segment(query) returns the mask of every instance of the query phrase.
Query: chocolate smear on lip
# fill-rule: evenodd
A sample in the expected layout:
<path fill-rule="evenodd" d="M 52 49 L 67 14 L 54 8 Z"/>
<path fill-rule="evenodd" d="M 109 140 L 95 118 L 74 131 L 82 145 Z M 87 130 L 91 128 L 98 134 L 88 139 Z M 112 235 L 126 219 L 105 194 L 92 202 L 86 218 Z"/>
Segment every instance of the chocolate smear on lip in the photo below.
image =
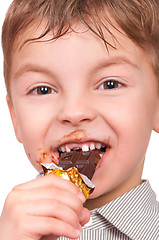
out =
<path fill-rule="evenodd" d="M 58 166 L 63 168 L 65 170 L 69 169 L 73 167 L 76 167 L 80 173 L 86 176 L 91 180 L 95 171 L 97 165 L 101 157 L 100 155 L 101 151 L 96 149 L 91 151 L 87 151 L 85 152 L 80 149 L 81 150 L 73 150 L 69 152 L 65 152 L 60 154 L 60 160 L 58 164 Z"/>
<path fill-rule="evenodd" d="M 87 131 L 83 129 L 78 129 L 74 131 L 69 133 L 70 134 L 64 135 L 61 139 L 60 138 L 58 142 L 60 143 L 65 142 L 70 142 L 68 141 L 76 142 L 76 141 L 78 142 L 82 140 L 83 139 L 88 137 Z"/>
<path fill-rule="evenodd" d="M 46 162 L 46 163 L 51 162 L 55 163 L 56 165 L 58 163 L 58 159 L 57 158 L 53 152 L 51 153 L 49 153 L 45 151 L 46 152 L 42 152 L 38 161 L 36 162 L 40 164 Z"/>

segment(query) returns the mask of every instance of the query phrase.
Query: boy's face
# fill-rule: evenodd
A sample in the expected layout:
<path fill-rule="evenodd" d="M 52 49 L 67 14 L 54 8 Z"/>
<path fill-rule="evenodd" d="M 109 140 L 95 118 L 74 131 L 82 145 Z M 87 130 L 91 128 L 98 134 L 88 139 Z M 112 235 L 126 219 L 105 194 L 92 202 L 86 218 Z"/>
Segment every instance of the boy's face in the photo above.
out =
<path fill-rule="evenodd" d="M 28 157 L 37 170 L 41 170 L 40 162 L 44 161 L 47 162 L 58 156 L 57 149 L 66 150 L 85 145 L 93 147 L 107 146 L 106 152 L 99 163 L 92 180 L 96 187 L 94 192 L 89 198 L 94 198 L 102 195 L 106 197 L 109 192 L 114 192 L 114 196 L 122 193 L 139 184 L 145 155 L 152 129 L 157 130 L 158 126 L 158 85 L 150 63 L 143 51 L 124 35 L 114 30 L 112 30 L 118 41 L 114 41 L 106 32 L 105 37 L 116 49 L 108 46 L 109 54 L 106 49 L 104 43 L 91 32 L 86 30 L 84 26 L 78 24 L 78 33 L 72 32 L 53 42 L 36 42 L 24 45 L 20 51 L 16 48 L 12 55 L 11 81 L 10 84 L 12 101 L 13 105 L 9 102 L 10 109 L 15 130 L 18 140 L 23 143 Z M 49 39 L 51 35 L 47 35 L 44 40 Z M 25 34 L 26 40 L 30 35 Z"/>

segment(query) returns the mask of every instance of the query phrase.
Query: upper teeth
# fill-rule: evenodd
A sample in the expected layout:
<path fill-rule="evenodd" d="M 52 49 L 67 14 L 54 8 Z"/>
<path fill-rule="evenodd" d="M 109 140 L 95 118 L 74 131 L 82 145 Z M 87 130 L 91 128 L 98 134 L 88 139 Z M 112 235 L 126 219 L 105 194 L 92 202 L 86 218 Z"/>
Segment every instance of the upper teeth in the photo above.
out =
<path fill-rule="evenodd" d="M 67 145 L 66 148 L 66 152 L 70 152 L 71 150 Z"/>
<path fill-rule="evenodd" d="M 91 144 L 90 146 L 90 150 L 94 150 L 95 148 L 95 144 Z"/>
<path fill-rule="evenodd" d="M 73 144 L 63 145 L 58 148 L 61 152 L 69 152 L 73 149 L 79 150 L 77 149 L 82 149 L 82 151 L 87 151 L 97 149 L 101 149 L 101 147 L 106 147 L 106 145 L 98 142 L 99 143 L 95 143 L 85 144 L 87 143 L 83 144 L 82 143 L 80 144 Z"/>
<path fill-rule="evenodd" d="M 83 145 L 82 147 L 82 151 L 89 151 L 89 149 L 88 145 Z"/>

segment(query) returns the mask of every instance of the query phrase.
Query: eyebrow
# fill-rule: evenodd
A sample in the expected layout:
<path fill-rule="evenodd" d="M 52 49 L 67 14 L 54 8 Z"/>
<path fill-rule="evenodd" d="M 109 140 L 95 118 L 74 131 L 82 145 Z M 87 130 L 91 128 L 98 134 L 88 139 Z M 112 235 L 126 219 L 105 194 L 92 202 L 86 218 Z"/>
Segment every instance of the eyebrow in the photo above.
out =
<path fill-rule="evenodd" d="M 15 79 L 16 79 L 25 73 L 30 72 L 44 73 L 45 75 L 52 76 L 54 75 L 49 69 L 40 65 L 32 63 L 27 63 L 23 65 L 22 65 L 15 74 Z"/>
<path fill-rule="evenodd" d="M 99 70 L 103 68 L 115 65 L 125 64 L 130 65 L 130 66 L 139 70 L 139 65 L 138 67 L 137 63 L 135 63 L 125 56 L 120 55 L 118 56 L 114 56 L 109 59 L 104 60 L 106 61 L 101 61 L 97 66 L 96 65 L 93 71 Z"/>
<path fill-rule="evenodd" d="M 100 61 L 95 67 L 94 65 L 92 72 L 95 72 L 101 69 L 114 65 L 127 64 L 139 70 L 139 68 L 137 64 L 132 61 L 128 58 L 120 55 L 121 56 L 114 56 L 110 58 L 106 59 L 102 59 L 101 63 Z M 23 65 L 22 65 L 15 74 L 15 79 L 19 77 L 25 73 L 28 72 L 33 72 L 42 73 L 46 75 L 51 76 L 51 77 L 55 75 L 52 71 L 47 68 L 37 64 L 31 63 L 27 63 Z"/>

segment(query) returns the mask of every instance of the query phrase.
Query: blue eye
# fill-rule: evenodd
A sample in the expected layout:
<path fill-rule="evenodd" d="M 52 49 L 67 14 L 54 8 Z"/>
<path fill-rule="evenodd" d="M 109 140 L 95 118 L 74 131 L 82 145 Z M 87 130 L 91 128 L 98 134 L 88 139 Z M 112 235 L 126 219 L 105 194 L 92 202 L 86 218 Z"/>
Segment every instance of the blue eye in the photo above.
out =
<path fill-rule="evenodd" d="M 29 94 L 40 95 L 45 95 L 55 93 L 55 89 L 54 91 L 51 87 L 45 86 L 41 86 L 37 87 L 33 89 L 29 92 Z"/>
<path fill-rule="evenodd" d="M 110 90 L 118 88 L 124 85 L 120 83 L 116 80 L 108 80 L 104 82 L 99 86 L 99 88 L 97 89 L 104 90 Z"/>

